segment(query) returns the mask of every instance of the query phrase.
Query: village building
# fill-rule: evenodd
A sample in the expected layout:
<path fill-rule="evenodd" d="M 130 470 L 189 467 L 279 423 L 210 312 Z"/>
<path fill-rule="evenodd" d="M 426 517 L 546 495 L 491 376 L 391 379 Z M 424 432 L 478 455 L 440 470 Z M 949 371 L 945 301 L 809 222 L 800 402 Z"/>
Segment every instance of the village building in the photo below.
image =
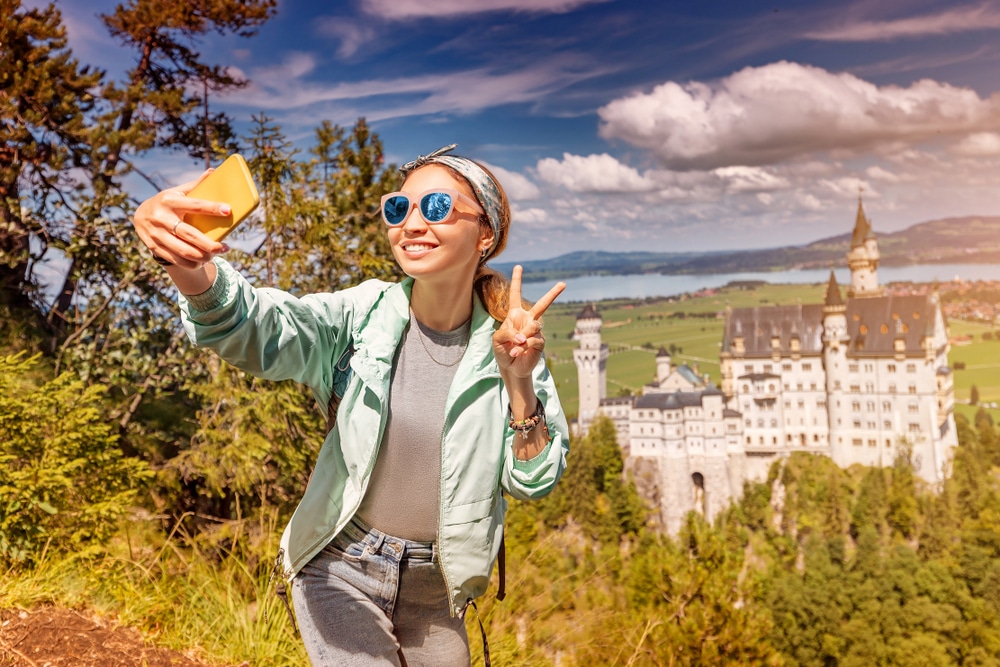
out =
<path fill-rule="evenodd" d="M 578 315 L 576 338 L 581 346 L 575 351 L 580 387 L 579 432 L 584 433 L 598 413 L 614 420 L 620 444 L 628 457 L 650 458 L 657 462 L 661 516 L 667 530 L 675 534 L 688 510 L 702 511 L 710 520 L 741 493 L 744 480 L 764 480 L 772 463 L 796 450 L 826 455 L 844 468 L 856 463 L 871 466 L 891 466 L 902 442 L 911 447 L 916 473 L 931 483 L 943 480 L 957 436 L 954 420 L 954 381 L 948 362 L 949 339 L 937 294 L 898 296 L 886 295 L 877 278 L 879 255 L 875 234 L 860 201 L 847 259 L 852 279 L 843 296 L 832 270 L 822 304 L 727 309 L 720 357 L 721 385 L 718 389 L 687 366 L 674 367 L 669 354 L 662 347 L 656 357 L 657 379 L 636 396 L 606 398 L 607 345 L 600 342 L 601 317 L 592 305 Z"/>

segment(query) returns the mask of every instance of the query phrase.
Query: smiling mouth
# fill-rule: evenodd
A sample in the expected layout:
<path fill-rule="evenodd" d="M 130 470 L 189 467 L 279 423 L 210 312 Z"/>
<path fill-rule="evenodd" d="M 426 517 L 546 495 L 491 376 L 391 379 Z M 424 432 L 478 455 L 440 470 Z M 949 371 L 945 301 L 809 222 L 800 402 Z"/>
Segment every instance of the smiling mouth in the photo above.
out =
<path fill-rule="evenodd" d="M 409 252 L 420 252 L 434 249 L 436 246 L 428 244 L 422 243 L 408 243 L 401 246 L 404 251 Z"/>

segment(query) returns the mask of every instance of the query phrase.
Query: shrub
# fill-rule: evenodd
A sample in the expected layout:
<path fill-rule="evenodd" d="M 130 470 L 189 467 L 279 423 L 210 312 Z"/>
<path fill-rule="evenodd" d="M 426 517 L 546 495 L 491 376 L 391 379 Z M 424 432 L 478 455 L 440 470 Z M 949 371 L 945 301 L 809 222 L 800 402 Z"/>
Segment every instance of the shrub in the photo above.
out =
<path fill-rule="evenodd" d="M 85 384 L 67 373 L 36 387 L 27 379 L 38 359 L 18 356 L 0 358 L 0 465 L 5 473 L 0 478 L 0 562 L 28 564 L 34 563 L 45 549 L 84 553 L 103 542 L 117 526 L 117 521 L 132 506 L 142 482 L 151 475 L 145 462 L 124 455 L 116 446 L 116 425 L 108 419 L 102 408 L 103 388 Z"/>

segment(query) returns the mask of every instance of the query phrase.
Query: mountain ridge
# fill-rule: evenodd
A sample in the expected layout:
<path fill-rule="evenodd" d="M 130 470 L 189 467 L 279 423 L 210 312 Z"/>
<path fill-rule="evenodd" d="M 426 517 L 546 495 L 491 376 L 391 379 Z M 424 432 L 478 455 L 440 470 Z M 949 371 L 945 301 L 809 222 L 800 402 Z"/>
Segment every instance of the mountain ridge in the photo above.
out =
<path fill-rule="evenodd" d="M 544 260 L 496 263 L 493 268 L 509 275 L 515 263 L 523 265 L 525 281 L 562 279 L 591 275 L 664 274 L 672 275 L 759 272 L 822 268 L 844 265 L 852 234 L 847 232 L 801 245 L 739 251 L 647 252 L 576 251 Z M 971 264 L 1000 262 L 1000 216 L 982 216 L 972 215 L 945 218 L 918 223 L 900 231 L 876 234 L 883 266 L 944 263 Z"/>

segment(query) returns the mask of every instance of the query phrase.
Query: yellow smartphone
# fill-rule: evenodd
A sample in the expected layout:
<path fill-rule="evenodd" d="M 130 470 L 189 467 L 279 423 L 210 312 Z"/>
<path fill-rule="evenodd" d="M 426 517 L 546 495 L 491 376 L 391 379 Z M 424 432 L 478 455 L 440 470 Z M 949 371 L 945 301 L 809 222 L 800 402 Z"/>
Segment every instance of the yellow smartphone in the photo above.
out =
<path fill-rule="evenodd" d="M 206 178 L 188 193 L 189 197 L 205 200 L 230 204 L 231 214 L 227 216 L 216 216 L 204 214 L 187 214 L 184 221 L 200 230 L 215 241 L 222 241 L 244 219 L 259 205 L 259 195 L 246 162 L 240 154 L 232 154 Z"/>

